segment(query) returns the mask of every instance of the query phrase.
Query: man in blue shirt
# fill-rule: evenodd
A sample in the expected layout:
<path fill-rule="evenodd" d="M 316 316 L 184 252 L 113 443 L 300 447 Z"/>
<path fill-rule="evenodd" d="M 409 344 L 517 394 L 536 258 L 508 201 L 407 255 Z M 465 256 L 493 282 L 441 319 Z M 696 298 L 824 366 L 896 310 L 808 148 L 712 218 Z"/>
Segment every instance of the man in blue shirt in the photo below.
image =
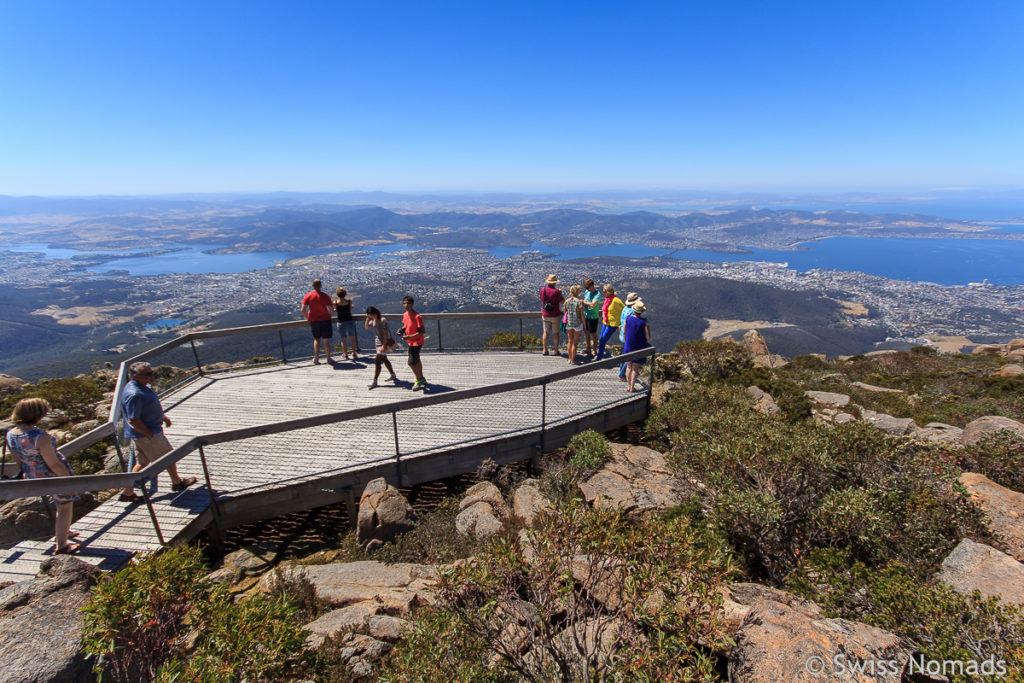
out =
<path fill-rule="evenodd" d="M 124 388 L 121 398 L 123 413 L 125 420 L 125 436 L 132 439 L 135 445 L 136 463 L 132 471 L 138 471 L 151 462 L 156 460 L 172 450 L 171 446 L 163 432 L 164 427 L 171 427 L 171 421 L 164 413 L 157 394 L 148 386 L 153 382 L 154 372 L 149 363 L 139 362 L 131 365 L 129 369 L 130 382 Z M 172 481 L 172 490 L 176 492 L 183 491 L 196 481 L 196 477 L 180 478 L 175 464 L 167 469 Z M 130 486 L 119 495 L 120 502 L 139 502 L 140 498 Z"/>

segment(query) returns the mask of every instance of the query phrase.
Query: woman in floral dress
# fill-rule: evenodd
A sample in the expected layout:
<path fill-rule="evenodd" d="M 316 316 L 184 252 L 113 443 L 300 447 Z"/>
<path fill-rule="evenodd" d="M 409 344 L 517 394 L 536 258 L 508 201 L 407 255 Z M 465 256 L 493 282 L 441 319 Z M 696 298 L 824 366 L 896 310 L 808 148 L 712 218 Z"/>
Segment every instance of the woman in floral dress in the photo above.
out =
<path fill-rule="evenodd" d="M 584 328 L 584 318 L 585 314 L 584 301 L 580 299 L 581 287 L 574 284 L 570 289 L 570 298 L 564 303 L 566 329 L 568 337 L 568 360 L 569 364 L 575 364 L 579 340 Z"/>
<path fill-rule="evenodd" d="M 72 469 L 62 454 L 56 449 L 56 439 L 37 426 L 38 422 L 49 412 L 49 404 L 42 398 L 29 398 L 18 401 L 9 417 L 15 426 L 7 432 L 7 443 L 14 456 L 19 462 L 23 475 L 30 479 L 73 475 Z M 55 530 L 55 554 L 68 554 L 77 552 L 82 544 L 75 542 L 69 542 L 69 538 L 76 538 L 78 534 L 70 531 L 73 503 L 79 497 L 74 494 L 60 494 L 50 496 L 57 507 Z"/>

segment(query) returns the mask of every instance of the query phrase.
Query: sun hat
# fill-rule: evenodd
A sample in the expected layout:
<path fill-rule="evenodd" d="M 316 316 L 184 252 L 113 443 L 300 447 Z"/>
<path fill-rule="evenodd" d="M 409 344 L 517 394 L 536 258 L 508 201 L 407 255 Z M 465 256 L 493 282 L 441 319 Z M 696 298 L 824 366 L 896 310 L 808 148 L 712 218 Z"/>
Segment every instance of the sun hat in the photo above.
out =
<path fill-rule="evenodd" d="M 633 311 L 637 314 L 641 314 L 645 312 L 646 308 L 642 300 L 638 298 L 632 306 Z"/>
<path fill-rule="evenodd" d="M 557 275 L 551 274 L 546 278 L 545 282 L 548 284 L 556 284 L 558 281 Z"/>
<path fill-rule="evenodd" d="M 631 292 L 626 295 L 625 304 L 628 306 L 633 306 L 636 302 L 640 300 L 639 295 L 635 292 Z"/>

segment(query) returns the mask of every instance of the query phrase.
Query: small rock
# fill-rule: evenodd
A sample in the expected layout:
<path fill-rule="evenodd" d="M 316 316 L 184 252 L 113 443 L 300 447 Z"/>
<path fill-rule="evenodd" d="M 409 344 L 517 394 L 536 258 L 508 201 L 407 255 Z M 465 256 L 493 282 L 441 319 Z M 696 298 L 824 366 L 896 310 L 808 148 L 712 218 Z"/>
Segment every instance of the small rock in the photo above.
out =
<path fill-rule="evenodd" d="M 871 358 L 875 358 L 880 357 L 889 356 L 900 353 L 898 350 L 892 349 L 887 349 L 883 350 L 879 350 L 873 351 L 863 354 L 866 357 Z"/>
<path fill-rule="evenodd" d="M 489 502 L 478 500 L 462 511 L 457 516 L 455 522 L 457 532 L 465 536 L 473 536 L 479 539 L 487 538 L 501 531 L 503 527 L 503 523 L 497 516 L 493 507 Z"/>
<path fill-rule="evenodd" d="M 831 421 L 836 424 L 844 424 L 858 421 L 857 418 L 853 415 L 849 413 L 843 412 L 839 412 Z"/>
<path fill-rule="evenodd" d="M 386 615 L 372 615 L 366 621 L 366 628 L 369 634 L 378 640 L 394 643 L 402 639 L 412 627 L 412 623 L 407 620 L 392 616 Z"/>
<path fill-rule="evenodd" d="M 991 354 L 995 355 L 1000 354 L 1004 351 L 1004 346 L 1000 344 L 981 344 L 974 347 L 971 353 L 974 355 Z"/>
<path fill-rule="evenodd" d="M 1024 424 L 1012 419 L 1000 416 L 985 416 L 974 420 L 966 425 L 961 436 L 961 443 L 967 446 L 974 445 L 988 434 L 1003 430 L 1008 430 L 1024 437 Z"/>
<path fill-rule="evenodd" d="M 382 611 L 392 615 L 405 616 L 414 607 L 435 603 L 431 587 L 438 577 L 438 567 L 405 563 L 387 564 L 374 561 L 355 562 L 305 566 L 290 565 L 280 569 L 285 574 L 301 574 L 312 583 L 318 597 L 340 607 L 363 601 L 370 600 L 382 603 Z M 267 573 L 260 581 L 260 589 L 266 592 L 273 586 L 274 573 Z"/>
<path fill-rule="evenodd" d="M 895 389 L 873 385 L 861 382 L 853 382 L 850 386 L 858 388 L 865 391 L 876 393 L 892 393 L 905 394 L 905 391 L 899 389 Z"/>
<path fill-rule="evenodd" d="M 462 511 L 479 502 L 485 502 L 489 504 L 494 512 L 495 516 L 505 519 L 510 517 L 511 513 L 499 489 L 492 483 L 488 481 L 482 481 L 469 488 L 461 501 L 459 505 L 459 510 Z"/>
<path fill-rule="evenodd" d="M 781 410 L 771 395 L 756 386 L 752 385 L 747 387 L 746 391 L 755 401 L 753 408 L 756 412 L 771 416 L 780 414 Z"/>
<path fill-rule="evenodd" d="M 319 648 L 326 638 L 343 630 L 348 630 L 365 628 L 370 617 L 378 614 L 383 606 L 372 600 L 366 600 L 338 609 L 329 612 L 303 627 L 311 633 L 307 638 L 307 645 L 314 649 Z"/>
<path fill-rule="evenodd" d="M 206 575 L 206 579 L 216 584 L 232 584 L 240 577 L 239 573 L 233 568 L 224 566 Z"/>
<path fill-rule="evenodd" d="M 247 546 L 231 553 L 224 558 L 223 566 L 232 570 L 239 576 L 255 576 L 261 574 L 276 562 L 278 553 L 276 544 L 266 543 L 260 543 Z"/>
<path fill-rule="evenodd" d="M 959 592 L 967 595 L 978 589 L 984 597 L 998 596 L 1004 601 L 1014 604 L 1024 606 L 1024 565 L 1008 555 L 986 545 L 963 539 L 943 562 L 937 577 Z"/>

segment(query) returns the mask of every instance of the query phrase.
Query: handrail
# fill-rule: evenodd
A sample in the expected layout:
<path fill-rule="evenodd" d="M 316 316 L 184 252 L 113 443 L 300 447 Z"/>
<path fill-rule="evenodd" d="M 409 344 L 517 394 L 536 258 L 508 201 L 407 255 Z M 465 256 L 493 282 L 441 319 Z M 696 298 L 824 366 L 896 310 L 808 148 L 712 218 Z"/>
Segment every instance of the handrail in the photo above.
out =
<path fill-rule="evenodd" d="M 414 400 L 335 412 L 196 436 L 137 472 L 129 473 L 86 475 L 0 482 L 0 500 L 46 495 L 78 493 L 84 491 L 110 489 L 131 486 L 154 476 L 172 466 L 198 448 L 204 446 L 335 423 L 438 405 L 451 402 L 544 385 L 602 369 L 615 367 L 624 362 L 635 361 L 652 356 L 657 352 L 653 346 L 627 354 L 570 368 L 552 373 L 493 385 L 424 396 Z M 88 434 L 112 427 L 113 423 L 107 423 Z"/>

